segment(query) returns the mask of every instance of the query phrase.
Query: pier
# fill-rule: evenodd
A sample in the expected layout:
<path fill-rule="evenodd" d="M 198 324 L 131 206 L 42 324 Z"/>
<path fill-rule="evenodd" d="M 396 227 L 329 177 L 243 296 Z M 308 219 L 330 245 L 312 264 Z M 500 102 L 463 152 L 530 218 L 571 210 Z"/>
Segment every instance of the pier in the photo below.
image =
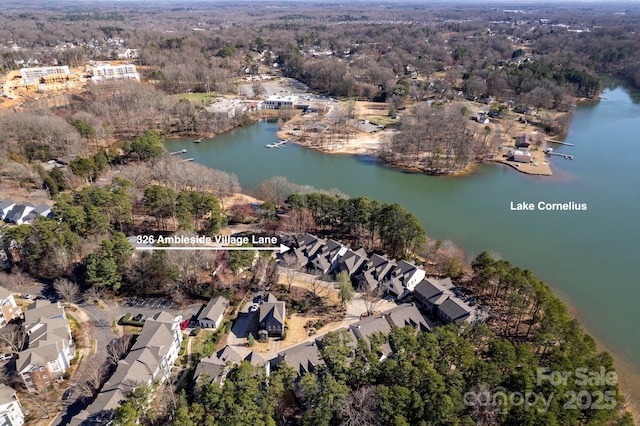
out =
<path fill-rule="evenodd" d="M 552 152 L 546 152 L 546 155 L 551 156 L 558 156 L 562 157 L 566 159 L 572 160 L 574 159 L 573 155 L 564 154 L 560 153 Z"/>
<path fill-rule="evenodd" d="M 567 146 L 574 146 L 574 144 L 561 141 L 550 139 L 548 139 L 545 141 L 557 144 L 559 144 Z"/>
<path fill-rule="evenodd" d="M 171 154 L 169 155 L 175 155 L 185 153 L 188 151 L 185 149 L 182 150 L 169 153 Z"/>
<path fill-rule="evenodd" d="M 180 162 L 187 162 L 194 161 L 194 158 L 193 157 L 189 158 L 180 160 Z"/>

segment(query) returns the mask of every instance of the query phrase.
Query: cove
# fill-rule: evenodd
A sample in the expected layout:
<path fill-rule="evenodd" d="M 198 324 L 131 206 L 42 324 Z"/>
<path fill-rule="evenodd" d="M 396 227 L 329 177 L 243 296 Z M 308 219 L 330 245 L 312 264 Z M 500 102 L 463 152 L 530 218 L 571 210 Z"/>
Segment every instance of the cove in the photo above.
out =
<path fill-rule="evenodd" d="M 380 166 L 372 157 L 324 154 L 289 143 L 282 149 L 264 147 L 277 141 L 275 124 L 262 122 L 195 144 L 192 139 L 175 139 L 164 141 L 167 151 L 189 150 L 184 156 L 210 167 L 236 174 L 247 192 L 263 180 L 275 176 L 286 176 L 290 181 L 325 189 L 335 188 L 351 196 L 364 196 L 386 202 L 397 202 L 415 214 L 422 222 L 430 238 L 451 240 L 474 256 L 485 250 L 494 251 L 517 266 L 531 270 L 561 295 L 577 312 L 578 317 L 592 334 L 619 358 L 624 359 L 636 373 L 640 370 L 640 311 L 638 305 L 640 294 L 636 266 L 639 262 L 640 174 L 640 106 L 631 99 L 638 94 L 613 85 L 604 91 L 604 98 L 598 104 L 578 106 L 567 139 L 573 146 L 553 146 L 555 151 L 575 155 L 573 161 L 557 157 L 550 158 L 554 175 L 550 177 L 534 177 L 520 174 L 502 165 L 479 165 L 472 174 L 456 177 L 433 177 Z M 511 203 L 587 204 L 587 210 L 510 210 Z"/>

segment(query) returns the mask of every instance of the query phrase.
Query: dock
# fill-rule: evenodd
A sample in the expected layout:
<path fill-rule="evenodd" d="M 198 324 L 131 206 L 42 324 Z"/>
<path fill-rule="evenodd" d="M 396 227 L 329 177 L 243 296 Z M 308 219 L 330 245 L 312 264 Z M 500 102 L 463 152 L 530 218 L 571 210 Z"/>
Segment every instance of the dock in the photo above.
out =
<path fill-rule="evenodd" d="M 288 141 L 286 140 L 280 140 L 279 142 L 271 144 L 266 144 L 265 147 L 272 148 L 283 148 L 284 146 Z"/>
<path fill-rule="evenodd" d="M 567 146 L 574 146 L 574 144 L 561 141 L 550 139 L 548 139 L 545 141 L 557 144 L 559 144 Z"/>
<path fill-rule="evenodd" d="M 194 143 L 198 143 L 203 142 L 201 141 L 205 138 L 204 137 L 200 137 L 200 138 L 194 140 Z"/>
<path fill-rule="evenodd" d="M 175 155 L 185 153 L 188 151 L 185 149 L 182 150 L 169 153 L 171 154 L 169 155 Z"/>
<path fill-rule="evenodd" d="M 564 154 L 560 153 L 552 152 L 546 152 L 546 155 L 551 156 L 558 156 L 562 157 L 566 159 L 572 160 L 574 159 L 573 155 Z"/>
<path fill-rule="evenodd" d="M 193 157 L 189 158 L 180 160 L 180 162 L 187 162 L 194 161 L 194 158 Z"/>

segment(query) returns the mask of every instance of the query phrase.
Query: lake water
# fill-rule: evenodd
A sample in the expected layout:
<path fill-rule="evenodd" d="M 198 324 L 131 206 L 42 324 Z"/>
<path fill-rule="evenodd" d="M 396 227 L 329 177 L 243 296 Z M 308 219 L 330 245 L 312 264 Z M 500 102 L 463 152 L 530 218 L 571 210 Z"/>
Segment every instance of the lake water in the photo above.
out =
<path fill-rule="evenodd" d="M 167 140 L 164 147 L 170 151 L 189 149 L 185 155 L 202 164 L 236 174 L 244 188 L 249 191 L 263 180 L 275 176 L 286 176 L 290 181 L 325 189 L 336 188 L 351 196 L 364 196 L 386 202 L 397 202 L 411 211 L 421 220 L 430 238 L 452 240 L 472 257 L 484 250 L 493 250 L 519 267 L 530 269 L 546 282 L 576 309 L 581 320 L 593 335 L 618 357 L 629 362 L 633 370 L 640 371 L 640 288 L 636 266 L 639 262 L 640 219 L 640 105 L 633 103 L 630 92 L 620 87 L 611 87 L 602 94 L 607 98 L 594 105 L 578 107 L 566 141 L 574 143 L 575 147 L 553 146 L 556 151 L 575 155 L 573 162 L 556 156 L 551 159 L 554 177 L 535 177 L 522 175 L 504 165 L 483 165 L 470 175 L 458 177 L 433 177 L 382 167 L 372 158 L 349 155 L 328 155 L 289 144 L 283 149 L 268 149 L 263 145 L 277 141 L 275 124 L 261 122 L 197 144 L 187 140 Z M 510 202 L 588 203 L 588 211 L 549 211 L 519 212 L 510 210 Z"/>

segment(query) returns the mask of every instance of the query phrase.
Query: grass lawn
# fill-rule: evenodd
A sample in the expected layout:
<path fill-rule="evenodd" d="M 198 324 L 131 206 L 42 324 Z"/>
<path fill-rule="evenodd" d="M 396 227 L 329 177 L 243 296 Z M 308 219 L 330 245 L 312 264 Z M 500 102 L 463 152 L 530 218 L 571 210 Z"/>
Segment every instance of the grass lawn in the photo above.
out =
<path fill-rule="evenodd" d="M 172 95 L 173 98 L 180 99 L 186 99 L 192 102 L 203 103 L 207 101 L 207 97 L 209 100 L 209 102 L 214 102 L 219 95 L 210 91 L 209 94 L 205 93 L 184 93 L 180 94 Z"/>
<path fill-rule="evenodd" d="M 372 116 L 368 117 L 368 119 L 371 124 L 387 126 L 392 125 L 397 123 L 401 120 L 395 119 L 388 116 L 378 115 L 376 116 Z"/>

